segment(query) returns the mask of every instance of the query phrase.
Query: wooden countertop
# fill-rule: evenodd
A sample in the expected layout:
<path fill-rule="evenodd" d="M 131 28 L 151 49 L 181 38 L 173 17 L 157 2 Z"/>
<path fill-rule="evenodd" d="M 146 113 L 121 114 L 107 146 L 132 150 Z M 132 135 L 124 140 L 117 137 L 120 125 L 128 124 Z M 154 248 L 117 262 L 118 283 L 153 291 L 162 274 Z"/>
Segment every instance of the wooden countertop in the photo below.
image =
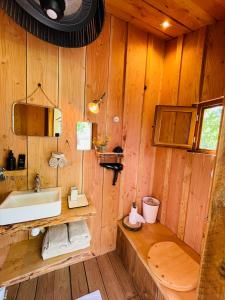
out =
<path fill-rule="evenodd" d="M 37 227 L 47 227 L 54 226 L 59 224 L 72 222 L 82 220 L 95 215 L 96 214 L 96 210 L 93 204 L 94 203 L 89 202 L 89 206 L 80 208 L 75 208 L 69 209 L 68 206 L 67 199 L 63 198 L 65 199 L 62 199 L 62 211 L 60 215 L 54 217 L 37 220 L 26 222 L 19 223 L 8 225 L 0 226 L 0 236 L 2 236 L 15 233 L 15 232 L 23 230 L 28 230 Z"/>
<path fill-rule="evenodd" d="M 182 241 L 178 239 L 176 235 L 167 228 L 160 223 L 152 224 L 144 224 L 141 230 L 137 232 L 133 232 L 128 230 L 124 228 L 121 221 L 118 224 L 120 228 L 128 240 L 135 251 L 137 255 L 151 276 L 166 299 L 171 300 L 196 300 L 196 290 L 188 292 L 178 292 L 171 289 L 165 287 L 161 285 L 151 272 L 148 266 L 147 259 L 149 248 L 154 244 L 158 242 L 168 241 L 172 241 L 176 243 L 190 256 L 197 262 L 200 263 L 200 256 L 192 249 Z"/>

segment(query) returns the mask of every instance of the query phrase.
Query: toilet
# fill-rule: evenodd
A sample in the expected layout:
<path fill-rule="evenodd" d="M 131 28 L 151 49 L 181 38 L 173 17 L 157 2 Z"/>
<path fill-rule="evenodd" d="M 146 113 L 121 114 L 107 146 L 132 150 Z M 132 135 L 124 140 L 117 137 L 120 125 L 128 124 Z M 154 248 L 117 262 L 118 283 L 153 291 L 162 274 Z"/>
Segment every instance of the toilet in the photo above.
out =
<path fill-rule="evenodd" d="M 148 266 L 150 270 L 152 275 L 163 285 L 168 288 L 178 291 L 186 292 L 195 289 L 197 286 L 199 274 L 199 264 L 191 257 L 185 252 L 174 242 L 167 241 L 157 243 L 152 246 L 149 251 L 147 260 L 148 262 Z"/>

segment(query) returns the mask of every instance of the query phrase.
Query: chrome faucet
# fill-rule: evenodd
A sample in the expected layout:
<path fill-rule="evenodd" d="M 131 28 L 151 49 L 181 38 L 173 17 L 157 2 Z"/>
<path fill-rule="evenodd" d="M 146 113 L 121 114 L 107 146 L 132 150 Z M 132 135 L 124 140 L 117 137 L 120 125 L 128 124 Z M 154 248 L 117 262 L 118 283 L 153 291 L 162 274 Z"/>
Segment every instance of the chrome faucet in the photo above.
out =
<path fill-rule="evenodd" d="M 0 168 L 0 181 L 4 181 L 6 179 L 4 173 L 5 169 L 1 167 Z"/>
<path fill-rule="evenodd" d="M 34 191 L 38 193 L 39 191 L 40 193 L 41 186 L 41 182 L 40 175 L 38 174 L 36 174 L 34 181 Z"/>

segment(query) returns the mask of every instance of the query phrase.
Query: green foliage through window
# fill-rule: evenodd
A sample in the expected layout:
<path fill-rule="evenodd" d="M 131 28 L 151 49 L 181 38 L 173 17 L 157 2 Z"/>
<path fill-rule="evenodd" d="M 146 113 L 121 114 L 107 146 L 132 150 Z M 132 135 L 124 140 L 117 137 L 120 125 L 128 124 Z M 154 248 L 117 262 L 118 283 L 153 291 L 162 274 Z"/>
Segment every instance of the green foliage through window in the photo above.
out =
<path fill-rule="evenodd" d="M 201 149 L 212 150 L 216 150 L 218 141 L 220 125 L 222 112 L 222 106 L 214 106 L 216 107 L 206 108 L 204 109 L 203 120 L 202 126 L 200 143 L 199 148 Z"/>

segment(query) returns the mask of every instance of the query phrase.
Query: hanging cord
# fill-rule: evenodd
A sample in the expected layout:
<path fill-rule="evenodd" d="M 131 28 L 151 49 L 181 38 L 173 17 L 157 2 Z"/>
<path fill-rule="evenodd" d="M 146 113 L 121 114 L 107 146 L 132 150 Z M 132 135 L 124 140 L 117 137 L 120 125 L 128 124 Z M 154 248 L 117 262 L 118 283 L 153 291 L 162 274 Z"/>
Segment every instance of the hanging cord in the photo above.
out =
<path fill-rule="evenodd" d="M 22 99 L 15 101 L 18 102 L 23 102 L 24 100 L 28 100 L 30 98 L 39 90 L 41 90 L 42 93 L 51 105 L 56 108 L 58 106 L 54 105 L 56 104 L 52 102 L 43 89 L 41 83 L 38 83 L 37 87 L 31 94 L 26 97 L 26 99 Z"/>

